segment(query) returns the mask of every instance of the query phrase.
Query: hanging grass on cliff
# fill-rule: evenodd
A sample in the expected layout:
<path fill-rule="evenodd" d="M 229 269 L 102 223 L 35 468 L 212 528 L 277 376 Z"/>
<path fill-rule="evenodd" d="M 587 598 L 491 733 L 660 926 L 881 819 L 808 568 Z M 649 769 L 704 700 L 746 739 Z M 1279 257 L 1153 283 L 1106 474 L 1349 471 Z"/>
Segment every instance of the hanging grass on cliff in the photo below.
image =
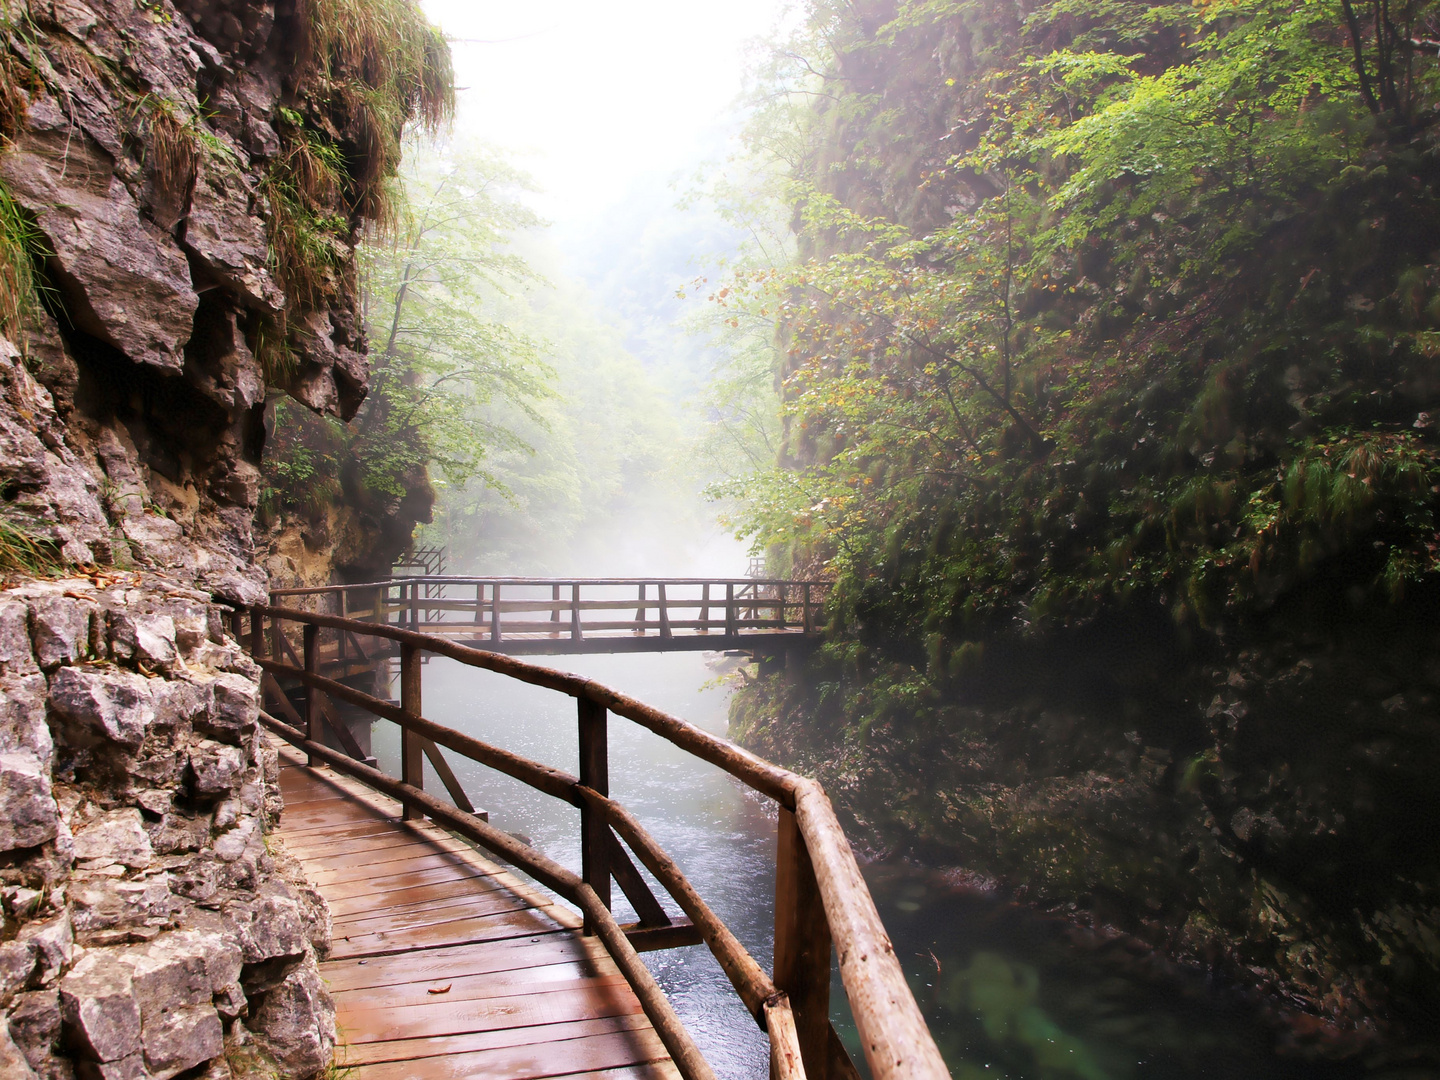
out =
<path fill-rule="evenodd" d="M 264 181 L 271 212 L 269 226 L 272 269 L 286 290 L 290 305 L 285 318 L 260 332 L 259 351 L 271 381 L 282 383 L 294 373 L 295 360 L 287 338 L 296 317 L 354 295 L 356 288 L 354 248 L 361 233 L 388 234 L 398 229 L 404 201 L 397 180 L 403 135 L 411 124 L 435 134 L 453 115 L 455 98 L 449 46 L 412 0 L 310 0 L 299 7 L 293 106 L 281 106 L 275 119 L 282 146 Z"/>

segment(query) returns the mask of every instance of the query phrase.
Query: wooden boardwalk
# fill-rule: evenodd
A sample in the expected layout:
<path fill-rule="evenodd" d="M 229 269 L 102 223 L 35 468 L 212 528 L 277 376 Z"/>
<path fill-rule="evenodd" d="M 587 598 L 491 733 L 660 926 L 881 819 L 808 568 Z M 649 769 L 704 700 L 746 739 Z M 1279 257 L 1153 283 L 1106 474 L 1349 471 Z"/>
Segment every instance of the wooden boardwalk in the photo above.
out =
<path fill-rule="evenodd" d="M 334 923 L 332 951 L 319 967 L 335 998 L 340 1036 L 337 1063 L 351 1080 L 428 1080 L 432 1078 L 606 1078 L 610 1080 L 671 1080 L 679 1075 L 625 980 L 598 940 L 581 934 L 579 917 L 429 821 L 400 821 L 400 804 L 328 769 L 306 769 L 302 753 L 281 746 L 281 783 L 286 806 L 276 834 L 329 903 Z"/>

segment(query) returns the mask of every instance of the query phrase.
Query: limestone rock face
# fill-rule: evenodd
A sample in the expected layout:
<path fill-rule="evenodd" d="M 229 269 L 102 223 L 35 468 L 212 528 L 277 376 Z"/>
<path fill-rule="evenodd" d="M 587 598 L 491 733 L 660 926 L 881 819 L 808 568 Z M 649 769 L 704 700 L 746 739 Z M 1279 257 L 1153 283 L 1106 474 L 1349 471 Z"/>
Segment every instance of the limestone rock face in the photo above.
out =
<path fill-rule="evenodd" d="M 251 603 L 265 599 L 267 583 L 255 557 L 253 518 L 259 499 L 267 379 L 255 352 L 287 317 L 291 301 L 272 269 L 264 176 L 282 146 L 274 128 L 301 40 L 295 6 L 261 2 L 132 4 L 105 0 L 31 0 L 25 32 L 0 46 L 11 51 L 19 106 L 0 159 L 0 185 L 35 225 L 49 291 L 0 342 L 0 488 L 5 510 L 73 561 L 158 570 L 224 598 Z M 352 299 L 292 319 L 297 374 L 287 391 L 316 411 L 353 416 L 369 386 L 365 347 Z M 46 668 L 74 660 L 60 637 L 39 654 Z M 0 617 L 0 667 L 4 666 L 10 622 Z M 163 650 L 145 662 L 168 664 Z"/>
<path fill-rule="evenodd" d="M 317 891 L 297 880 L 293 860 L 280 867 L 265 847 L 265 829 L 280 810 L 275 753 L 260 736 L 257 671 L 199 592 L 152 574 L 98 575 L 0 588 L 0 856 L 0 905 L 8 937 L 0 945 L 0 1077 L 116 1077 L 157 1080 L 178 1076 L 229 1076 L 225 1046 L 241 1041 L 278 1076 L 311 1077 L 328 1068 L 335 1040 L 334 1011 L 316 968 L 316 953 L 329 947 L 329 914 Z"/>
<path fill-rule="evenodd" d="M 222 603 L 259 603 L 268 596 L 254 536 L 269 384 L 260 356 L 285 318 L 298 346 L 290 394 L 320 412 L 350 417 L 367 393 L 365 344 L 352 297 L 299 318 L 273 266 L 267 175 L 281 148 L 281 108 L 294 105 L 304 5 L 258 0 L 26 0 L 1 37 L 0 188 L 34 226 L 44 296 L 0 330 L 0 523 L 6 527 L 0 593 L 0 1078 L 229 1078 L 227 1047 L 261 1055 L 270 1074 L 304 1078 L 327 1069 L 335 1039 L 333 1011 L 315 965 L 330 936 L 324 902 L 267 852 L 265 831 L 282 809 L 276 761 L 258 726 L 258 669 L 226 631 Z M 36 541 L 47 580 L 29 580 L 11 568 L 11 529 Z"/>

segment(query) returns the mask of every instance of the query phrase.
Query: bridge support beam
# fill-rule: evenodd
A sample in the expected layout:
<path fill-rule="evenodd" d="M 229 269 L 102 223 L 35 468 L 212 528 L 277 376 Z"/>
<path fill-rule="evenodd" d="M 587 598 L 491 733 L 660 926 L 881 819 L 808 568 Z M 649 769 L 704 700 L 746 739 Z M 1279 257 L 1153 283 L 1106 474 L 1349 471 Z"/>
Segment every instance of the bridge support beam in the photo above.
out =
<path fill-rule="evenodd" d="M 401 707 L 409 716 L 418 717 L 422 716 L 422 673 L 421 654 L 414 646 L 406 644 L 401 647 Z M 423 790 L 424 776 L 424 752 L 421 736 L 409 730 L 401 730 L 401 781 L 418 790 Z M 402 820 L 411 820 L 424 816 L 406 802 L 402 812 Z"/>
<path fill-rule="evenodd" d="M 579 778 L 581 783 L 608 798 L 608 714 L 604 707 L 582 697 L 577 699 L 579 746 Z M 594 891 L 605 908 L 611 907 L 610 829 L 606 818 L 587 805 L 581 805 L 582 878 Z M 587 933 L 595 932 L 587 915 L 585 928 Z"/>
<path fill-rule="evenodd" d="M 828 1074 L 830 1030 L 829 1010 L 832 940 L 814 869 L 794 812 L 781 806 L 778 821 L 774 954 L 774 985 L 789 996 L 798 1034 L 806 1080 L 826 1080 Z"/>

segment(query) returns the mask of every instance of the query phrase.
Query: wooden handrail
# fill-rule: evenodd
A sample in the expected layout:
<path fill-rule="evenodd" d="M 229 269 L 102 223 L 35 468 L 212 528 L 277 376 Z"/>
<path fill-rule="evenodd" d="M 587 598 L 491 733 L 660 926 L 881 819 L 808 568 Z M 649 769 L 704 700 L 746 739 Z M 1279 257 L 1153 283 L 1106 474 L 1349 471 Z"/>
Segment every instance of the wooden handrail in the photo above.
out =
<path fill-rule="evenodd" d="M 779 586 L 801 586 L 806 584 L 827 589 L 834 583 L 823 579 L 773 579 L 702 577 L 620 577 L 600 578 L 578 577 L 456 576 L 417 575 L 393 578 L 372 582 L 271 589 L 271 597 L 310 595 L 362 591 L 402 585 L 459 584 L 473 585 L 486 584 L 551 586 L 557 583 L 603 586 L 634 586 L 664 583 L 668 586 L 727 584 L 744 588 Z"/>
<path fill-rule="evenodd" d="M 658 935 L 658 947 L 680 943 L 697 930 L 758 1022 L 771 1031 L 773 1073 L 801 1080 L 845 1080 L 856 1073 L 828 1020 L 830 941 L 839 950 L 841 975 L 875 1080 L 948 1077 L 832 806 L 818 783 L 790 772 L 696 726 L 580 675 L 568 674 L 382 622 L 369 622 L 281 607 L 252 608 L 250 640 L 263 671 L 297 680 L 307 688 L 307 701 L 333 695 L 402 726 L 402 747 L 413 737 L 417 751 L 432 741 L 576 806 L 591 823 L 586 830 L 586 874 L 575 875 L 474 815 L 423 792 L 423 774 L 411 767 L 399 781 L 322 744 L 317 737 L 266 716 L 268 726 L 316 758 L 400 800 L 408 815 L 422 813 L 521 867 L 583 911 L 587 929 L 598 935 L 632 986 L 683 1076 L 697 1079 L 712 1076 L 676 1017 L 608 908 L 609 878 L 627 856 L 609 831 L 613 828 L 681 907 L 695 928 L 670 926 L 636 933 Z M 776 977 L 770 980 L 695 891 L 676 865 L 625 808 L 604 794 L 604 716 L 609 712 L 630 719 L 775 800 L 781 807 L 781 849 L 777 880 Z M 569 775 L 424 719 L 419 710 L 419 659 L 422 652 L 439 655 L 576 697 L 581 716 L 582 778 Z M 402 701 L 398 706 L 319 674 L 312 663 L 291 665 L 274 658 L 281 620 L 301 623 L 314 656 L 315 630 L 321 628 L 391 640 L 402 648 Z M 264 618 L 273 619 L 271 656 L 265 656 Z M 727 621 L 739 598 L 727 587 Z M 744 598 L 760 607 L 770 598 Z"/>
<path fill-rule="evenodd" d="M 305 738 L 305 734 L 261 712 L 262 722 L 311 756 L 401 802 L 406 809 L 423 814 L 517 866 L 580 908 L 641 1002 L 641 1006 L 686 1080 L 718 1080 L 658 985 L 608 909 L 600 901 L 589 884 L 574 873 L 482 819 L 448 805 L 437 798 L 317 742 Z"/>

